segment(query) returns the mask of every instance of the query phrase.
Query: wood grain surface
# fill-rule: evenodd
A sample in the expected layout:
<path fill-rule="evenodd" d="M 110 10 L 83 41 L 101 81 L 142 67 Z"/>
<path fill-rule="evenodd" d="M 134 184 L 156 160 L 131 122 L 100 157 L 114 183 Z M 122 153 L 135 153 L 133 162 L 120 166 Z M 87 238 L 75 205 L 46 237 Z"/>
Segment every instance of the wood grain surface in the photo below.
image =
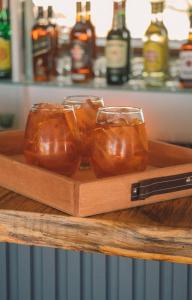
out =
<path fill-rule="evenodd" d="M 87 218 L 72 217 L 49 207 L 0 187 L 0 241 L 30 245 L 43 246 L 82 251 L 89 252 L 95 252 L 113 255 L 154 260 L 163 260 L 172 262 L 192 264 L 192 197 L 185 198 L 126 210 Z"/>

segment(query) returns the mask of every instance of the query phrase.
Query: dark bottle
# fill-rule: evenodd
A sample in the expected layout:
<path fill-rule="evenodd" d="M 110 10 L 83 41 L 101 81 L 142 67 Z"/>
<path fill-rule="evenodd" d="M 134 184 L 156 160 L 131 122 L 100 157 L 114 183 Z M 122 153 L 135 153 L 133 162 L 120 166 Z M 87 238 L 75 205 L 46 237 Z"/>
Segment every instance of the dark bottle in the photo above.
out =
<path fill-rule="evenodd" d="M 179 77 L 181 86 L 184 88 L 192 88 L 192 9 L 189 11 L 190 27 L 188 39 L 181 47 L 180 52 L 180 69 L 179 67 L 180 72 Z"/>
<path fill-rule="evenodd" d="M 38 7 L 38 13 L 37 20 L 35 24 L 32 29 L 32 33 L 33 55 L 33 62 L 34 80 L 37 81 L 49 81 L 51 78 L 51 70 L 52 66 L 51 53 L 51 37 L 49 32 L 47 29 L 48 23 L 46 19 L 44 18 L 44 14 L 43 7 Z"/>
<path fill-rule="evenodd" d="M 58 49 L 58 28 L 56 24 L 56 22 L 54 18 L 53 10 L 52 6 L 48 6 L 47 19 L 48 17 L 48 24 L 47 29 L 50 35 L 51 39 L 51 54 L 50 52 L 51 60 L 51 76 L 56 76 L 56 64 Z"/>
<path fill-rule="evenodd" d="M 71 71 L 72 81 L 76 83 L 81 83 L 86 82 L 93 78 L 93 56 L 95 44 L 94 43 L 93 33 L 88 24 L 83 16 L 82 11 L 82 6 L 81 2 L 76 2 L 76 22 L 70 33 L 70 49 L 72 61 L 72 67 Z"/>
<path fill-rule="evenodd" d="M 4 79 L 11 78 L 11 32 L 9 14 L 8 4 L 7 1 L 1 1 L 2 4 L 0 8 L 0 79 Z"/>
<path fill-rule="evenodd" d="M 113 6 L 113 23 L 112 28 L 109 32 L 107 36 L 106 47 L 107 73 L 107 83 L 110 84 L 119 85 L 124 83 L 128 81 L 130 76 L 130 31 L 126 28 L 125 13 L 125 9 L 126 1 L 114 1 Z"/>
<path fill-rule="evenodd" d="M 96 38 L 95 27 L 92 22 L 91 17 L 91 3 L 90 1 L 86 1 L 85 8 L 86 6 L 86 12 L 85 19 L 86 17 L 87 30 L 91 29 L 91 36 L 92 42 L 91 40 L 92 46 L 92 50 L 91 48 L 92 52 L 91 55 L 94 60 L 96 57 Z"/>

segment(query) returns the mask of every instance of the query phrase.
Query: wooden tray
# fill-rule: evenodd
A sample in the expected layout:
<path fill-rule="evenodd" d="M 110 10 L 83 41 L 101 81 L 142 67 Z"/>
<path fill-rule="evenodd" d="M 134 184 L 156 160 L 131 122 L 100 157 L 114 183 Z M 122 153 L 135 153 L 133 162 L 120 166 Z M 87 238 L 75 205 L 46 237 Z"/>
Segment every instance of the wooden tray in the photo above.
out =
<path fill-rule="evenodd" d="M 192 195 L 192 149 L 189 149 L 160 142 L 150 141 L 150 165 L 146 171 L 132 174 L 118 176 L 102 179 L 97 179 L 91 170 L 87 171 L 79 171 L 72 179 L 34 166 L 27 165 L 23 156 L 23 132 L 17 131 L 0 132 L 0 185 L 13 191 L 24 195 L 35 200 L 72 215 L 77 216 L 86 216 L 138 206 L 149 204 L 182 197 Z"/>

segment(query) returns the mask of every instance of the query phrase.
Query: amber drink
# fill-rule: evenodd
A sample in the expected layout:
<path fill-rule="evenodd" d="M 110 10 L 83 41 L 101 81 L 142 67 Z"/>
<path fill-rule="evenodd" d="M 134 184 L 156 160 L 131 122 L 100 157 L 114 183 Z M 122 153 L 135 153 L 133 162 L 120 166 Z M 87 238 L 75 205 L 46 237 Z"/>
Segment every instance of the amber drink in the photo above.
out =
<path fill-rule="evenodd" d="M 59 105 L 45 103 L 41 103 L 33 106 L 29 114 L 25 132 L 24 153 L 27 163 L 38 166 L 69 176 L 73 174 L 79 168 L 80 160 L 79 138 L 75 114 L 72 106 L 66 106 L 58 104 Z"/>
<path fill-rule="evenodd" d="M 148 142 L 142 110 L 138 108 L 124 107 L 107 107 L 103 108 L 100 108 L 98 112 L 97 123 L 96 127 L 93 132 L 91 158 L 91 164 L 97 177 L 111 176 L 145 170 L 148 162 Z"/>
<path fill-rule="evenodd" d="M 94 96 L 71 96 L 64 99 L 64 104 L 67 105 L 72 105 L 74 108 L 80 135 L 81 148 L 82 162 L 80 166 L 85 167 L 89 166 L 90 154 L 92 142 L 92 132 L 96 125 L 96 118 L 98 109 L 104 106 L 104 103 L 102 98 Z"/>

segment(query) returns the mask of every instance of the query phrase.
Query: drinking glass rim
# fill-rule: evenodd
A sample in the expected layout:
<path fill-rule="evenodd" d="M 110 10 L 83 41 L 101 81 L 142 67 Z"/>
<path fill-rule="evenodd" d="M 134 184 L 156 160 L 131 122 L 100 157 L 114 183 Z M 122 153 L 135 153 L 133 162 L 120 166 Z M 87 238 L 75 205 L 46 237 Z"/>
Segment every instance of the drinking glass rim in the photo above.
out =
<path fill-rule="evenodd" d="M 123 114 L 127 115 L 132 114 L 139 113 L 143 114 L 143 109 L 138 107 L 124 106 L 107 106 L 99 108 L 98 109 L 98 115 L 100 112 L 104 113 L 109 114 L 107 113 L 114 114 Z"/>
<path fill-rule="evenodd" d="M 71 95 L 73 96 L 68 96 L 64 97 L 63 101 L 65 101 L 70 100 L 72 104 L 73 103 L 80 103 L 80 104 L 84 102 L 86 100 L 90 100 L 88 99 L 95 101 L 103 101 L 103 97 L 91 95 Z"/>
<path fill-rule="evenodd" d="M 41 102 L 40 103 L 36 103 L 32 105 L 31 110 L 31 111 L 35 111 L 39 109 L 39 110 L 44 111 L 73 111 L 74 113 L 74 109 L 72 105 L 68 105 L 57 103 Z M 52 105 L 54 106 L 52 107 L 41 107 L 41 105 L 47 105 L 45 104 Z"/>

